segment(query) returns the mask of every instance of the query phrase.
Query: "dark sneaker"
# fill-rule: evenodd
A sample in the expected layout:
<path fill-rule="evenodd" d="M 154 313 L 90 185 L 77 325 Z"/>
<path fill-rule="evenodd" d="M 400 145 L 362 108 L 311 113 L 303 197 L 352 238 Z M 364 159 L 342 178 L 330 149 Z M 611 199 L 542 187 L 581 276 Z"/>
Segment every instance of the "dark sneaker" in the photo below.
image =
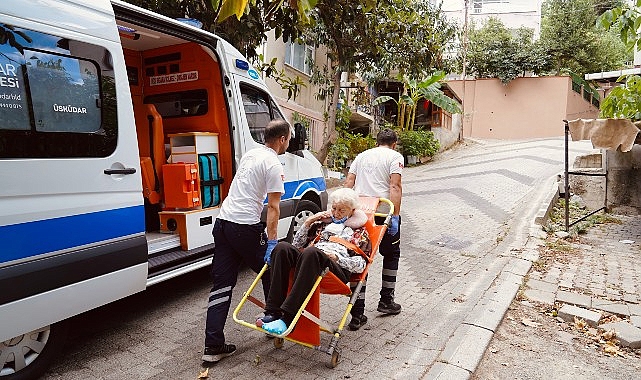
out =
<path fill-rule="evenodd" d="M 349 324 L 348 325 L 349 330 L 354 331 L 356 331 L 366 324 L 368 319 L 366 315 L 361 315 L 359 316 L 352 316 L 352 318 Z"/>
<path fill-rule="evenodd" d="M 205 362 L 217 362 L 224 358 L 233 354 L 236 350 L 236 346 L 232 344 L 224 344 L 216 346 L 210 347 L 205 347 L 204 353 L 201 359 Z"/>
<path fill-rule="evenodd" d="M 401 311 L 401 305 L 400 305 L 396 303 L 392 299 L 387 302 L 383 301 L 384 300 L 379 301 L 377 311 L 387 314 L 399 314 Z"/>
<path fill-rule="evenodd" d="M 263 324 L 269 323 L 279 319 L 281 319 L 281 313 L 277 312 L 265 312 L 263 316 L 258 318 L 257 319 L 255 323 L 256 327 L 262 327 Z"/>

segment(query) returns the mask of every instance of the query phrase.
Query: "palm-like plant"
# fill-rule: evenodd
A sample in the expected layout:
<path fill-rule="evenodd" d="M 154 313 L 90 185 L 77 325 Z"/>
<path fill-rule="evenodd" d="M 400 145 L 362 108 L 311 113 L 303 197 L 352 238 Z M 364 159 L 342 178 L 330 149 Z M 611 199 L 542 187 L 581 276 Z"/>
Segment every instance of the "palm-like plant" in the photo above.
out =
<path fill-rule="evenodd" d="M 403 78 L 404 89 L 402 95 L 397 100 L 389 96 L 383 96 L 377 97 L 374 101 L 374 106 L 379 105 L 391 100 L 397 104 L 398 110 L 398 126 L 403 130 L 413 130 L 417 104 L 421 99 L 425 99 L 437 106 L 452 114 L 461 112 L 458 102 L 442 93 L 440 82 L 447 76 L 442 70 L 434 73 L 424 80 L 420 82 L 414 79 Z"/>

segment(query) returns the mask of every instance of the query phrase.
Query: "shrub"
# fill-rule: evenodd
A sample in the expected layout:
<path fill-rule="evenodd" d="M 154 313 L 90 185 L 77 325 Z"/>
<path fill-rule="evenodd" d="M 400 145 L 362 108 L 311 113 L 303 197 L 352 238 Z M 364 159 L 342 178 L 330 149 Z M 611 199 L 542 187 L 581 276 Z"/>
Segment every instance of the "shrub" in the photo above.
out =
<path fill-rule="evenodd" d="M 399 137 L 400 144 L 402 145 L 402 151 L 405 156 L 428 157 L 434 156 L 438 151 L 440 147 L 440 143 L 434 136 L 433 132 L 429 131 L 421 131 L 407 130 L 400 132 Z"/>

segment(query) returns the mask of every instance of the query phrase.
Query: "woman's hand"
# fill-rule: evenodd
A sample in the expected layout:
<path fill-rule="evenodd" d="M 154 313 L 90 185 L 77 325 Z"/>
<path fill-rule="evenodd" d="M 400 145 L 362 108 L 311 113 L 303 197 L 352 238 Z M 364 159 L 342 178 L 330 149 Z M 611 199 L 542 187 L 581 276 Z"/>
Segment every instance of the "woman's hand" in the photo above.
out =
<path fill-rule="evenodd" d="M 339 261 L 338 260 L 338 256 L 336 254 L 332 253 L 328 253 L 327 255 L 329 259 L 335 262 Z"/>
<path fill-rule="evenodd" d="M 311 225 L 317 221 L 328 218 L 331 218 L 331 212 L 329 211 L 321 211 L 309 217 L 305 222 L 305 223 L 308 228 L 312 226 Z"/>

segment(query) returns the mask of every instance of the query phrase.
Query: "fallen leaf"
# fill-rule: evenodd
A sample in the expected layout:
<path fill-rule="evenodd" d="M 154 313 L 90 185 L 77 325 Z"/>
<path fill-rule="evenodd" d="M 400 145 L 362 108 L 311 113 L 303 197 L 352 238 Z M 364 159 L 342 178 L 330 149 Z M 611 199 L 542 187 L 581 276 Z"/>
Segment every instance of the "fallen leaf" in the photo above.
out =
<path fill-rule="evenodd" d="M 616 337 L 616 331 L 613 329 L 609 329 L 611 330 L 606 331 L 601 335 L 603 339 L 608 340 L 608 341 L 611 340 Z"/>
<path fill-rule="evenodd" d="M 583 330 L 587 325 L 587 324 L 584 320 L 577 317 L 575 317 L 574 320 L 575 327 L 580 330 Z"/>
<path fill-rule="evenodd" d="M 208 373 L 209 368 L 205 368 L 202 372 L 200 372 L 197 378 L 198 379 L 207 379 L 209 378 Z"/>
<path fill-rule="evenodd" d="M 607 342 L 604 346 L 604 352 L 611 355 L 618 355 L 623 356 L 618 347 L 612 343 L 611 342 Z"/>
<path fill-rule="evenodd" d="M 260 364 L 261 358 L 259 355 L 256 355 L 254 359 L 254 365 L 256 365 Z"/>

